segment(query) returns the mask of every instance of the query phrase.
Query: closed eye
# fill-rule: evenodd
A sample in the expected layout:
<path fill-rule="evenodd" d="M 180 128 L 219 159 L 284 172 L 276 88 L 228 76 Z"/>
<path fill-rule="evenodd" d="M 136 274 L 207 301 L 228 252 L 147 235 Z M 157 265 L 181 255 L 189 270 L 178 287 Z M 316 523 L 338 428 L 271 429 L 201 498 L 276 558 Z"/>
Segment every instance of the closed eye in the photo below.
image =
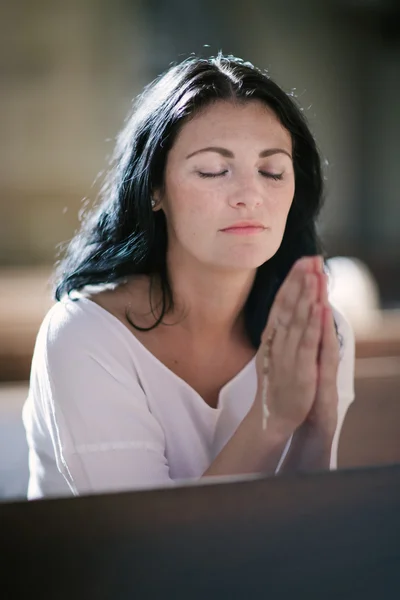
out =
<path fill-rule="evenodd" d="M 224 176 L 228 171 L 229 170 L 225 170 L 217 173 L 210 173 L 198 171 L 198 175 L 203 178 L 215 178 Z M 260 174 L 265 177 L 278 181 L 283 179 L 283 173 L 281 173 L 277 174 L 263 171 L 259 171 Z"/>
<path fill-rule="evenodd" d="M 214 178 L 224 176 L 227 172 L 228 174 L 228 170 L 224 170 L 224 171 L 217 173 L 209 173 L 198 171 L 199 176 L 203 178 Z"/>
<path fill-rule="evenodd" d="M 283 173 L 277 174 L 268 172 L 260 171 L 258 172 L 265 177 L 278 181 L 283 179 Z"/>

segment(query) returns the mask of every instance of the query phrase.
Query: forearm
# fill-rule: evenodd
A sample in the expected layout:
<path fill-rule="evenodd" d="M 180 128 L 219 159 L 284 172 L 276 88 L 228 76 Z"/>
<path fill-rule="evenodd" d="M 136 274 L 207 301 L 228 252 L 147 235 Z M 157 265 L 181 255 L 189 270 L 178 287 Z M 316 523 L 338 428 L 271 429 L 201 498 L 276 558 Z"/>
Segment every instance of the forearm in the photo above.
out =
<path fill-rule="evenodd" d="M 281 473 L 292 473 L 302 471 L 329 470 L 331 461 L 332 444 L 334 436 L 334 431 L 313 425 L 305 423 L 297 429 L 293 437 L 291 444 L 284 461 L 279 471 Z"/>
<path fill-rule="evenodd" d="M 232 437 L 215 459 L 203 476 L 234 475 L 256 473 L 274 474 L 289 437 L 277 424 L 269 420 L 266 431 L 262 427 L 261 411 L 251 409 Z"/>

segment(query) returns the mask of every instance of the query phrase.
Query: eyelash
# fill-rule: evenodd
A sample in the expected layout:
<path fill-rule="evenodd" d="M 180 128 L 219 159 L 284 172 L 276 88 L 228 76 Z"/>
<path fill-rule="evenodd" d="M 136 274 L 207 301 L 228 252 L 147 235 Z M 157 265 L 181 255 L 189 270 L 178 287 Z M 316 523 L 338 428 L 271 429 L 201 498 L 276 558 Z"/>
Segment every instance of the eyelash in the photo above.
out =
<path fill-rule="evenodd" d="M 200 177 L 205 178 L 215 178 L 220 177 L 226 174 L 229 171 L 223 171 L 219 173 L 213 174 L 215 173 L 207 173 L 201 172 L 199 171 L 198 173 Z M 276 181 L 279 181 L 283 179 L 283 174 L 275 174 L 262 171 L 258 172 L 265 177 L 272 179 Z"/>

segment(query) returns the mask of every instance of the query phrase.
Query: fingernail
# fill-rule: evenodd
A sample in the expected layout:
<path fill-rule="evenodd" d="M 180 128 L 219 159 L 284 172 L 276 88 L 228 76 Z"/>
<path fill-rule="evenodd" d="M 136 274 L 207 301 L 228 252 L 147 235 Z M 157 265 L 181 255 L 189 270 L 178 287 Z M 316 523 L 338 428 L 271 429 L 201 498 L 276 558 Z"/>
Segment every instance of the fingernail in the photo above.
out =
<path fill-rule="evenodd" d="M 323 270 L 323 258 L 321 255 L 317 255 L 315 258 L 315 264 L 317 272 L 322 272 Z"/>
<path fill-rule="evenodd" d="M 296 267 L 304 271 L 309 270 L 313 263 L 313 257 L 303 257 L 299 259 L 298 258 L 296 265 Z"/>

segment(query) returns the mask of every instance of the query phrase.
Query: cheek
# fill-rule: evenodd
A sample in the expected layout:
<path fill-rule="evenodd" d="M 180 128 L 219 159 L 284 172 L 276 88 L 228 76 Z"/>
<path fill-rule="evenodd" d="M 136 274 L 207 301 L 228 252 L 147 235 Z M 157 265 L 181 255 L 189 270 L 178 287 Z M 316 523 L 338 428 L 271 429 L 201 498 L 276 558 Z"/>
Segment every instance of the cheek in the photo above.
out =
<path fill-rule="evenodd" d="M 270 211 L 279 222 L 285 221 L 287 217 L 293 201 L 294 193 L 295 189 L 293 184 L 289 185 L 288 185 L 279 189 L 275 190 L 275 194 L 272 194 L 272 198 L 269 204 Z"/>
<path fill-rule="evenodd" d="M 175 184 L 170 186 L 169 193 L 170 203 L 169 211 L 177 228 L 181 228 L 182 225 L 186 226 L 192 231 L 200 230 L 202 222 L 208 222 L 216 216 L 217 208 L 220 204 L 218 194 L 213 191 L 205 193 L 203 189 L 199 190 L 195 185 L 191 185 L 183 179 L 175 181 Z"/>
<path fill-rule="evenodd" d="M 168 229 L 170 230 L 170 235 L 185 246 L 192 247 L 193 243 L 198 244 L 201 239 L 206 237 L 209 226 L 209 218 L 206 204 L 203 197 L 201 203 L 200 198 L 194 197 L 192 191 L 186 186 L 172 186 L 168 191 L 168 199 L 165 208 Z"/>

